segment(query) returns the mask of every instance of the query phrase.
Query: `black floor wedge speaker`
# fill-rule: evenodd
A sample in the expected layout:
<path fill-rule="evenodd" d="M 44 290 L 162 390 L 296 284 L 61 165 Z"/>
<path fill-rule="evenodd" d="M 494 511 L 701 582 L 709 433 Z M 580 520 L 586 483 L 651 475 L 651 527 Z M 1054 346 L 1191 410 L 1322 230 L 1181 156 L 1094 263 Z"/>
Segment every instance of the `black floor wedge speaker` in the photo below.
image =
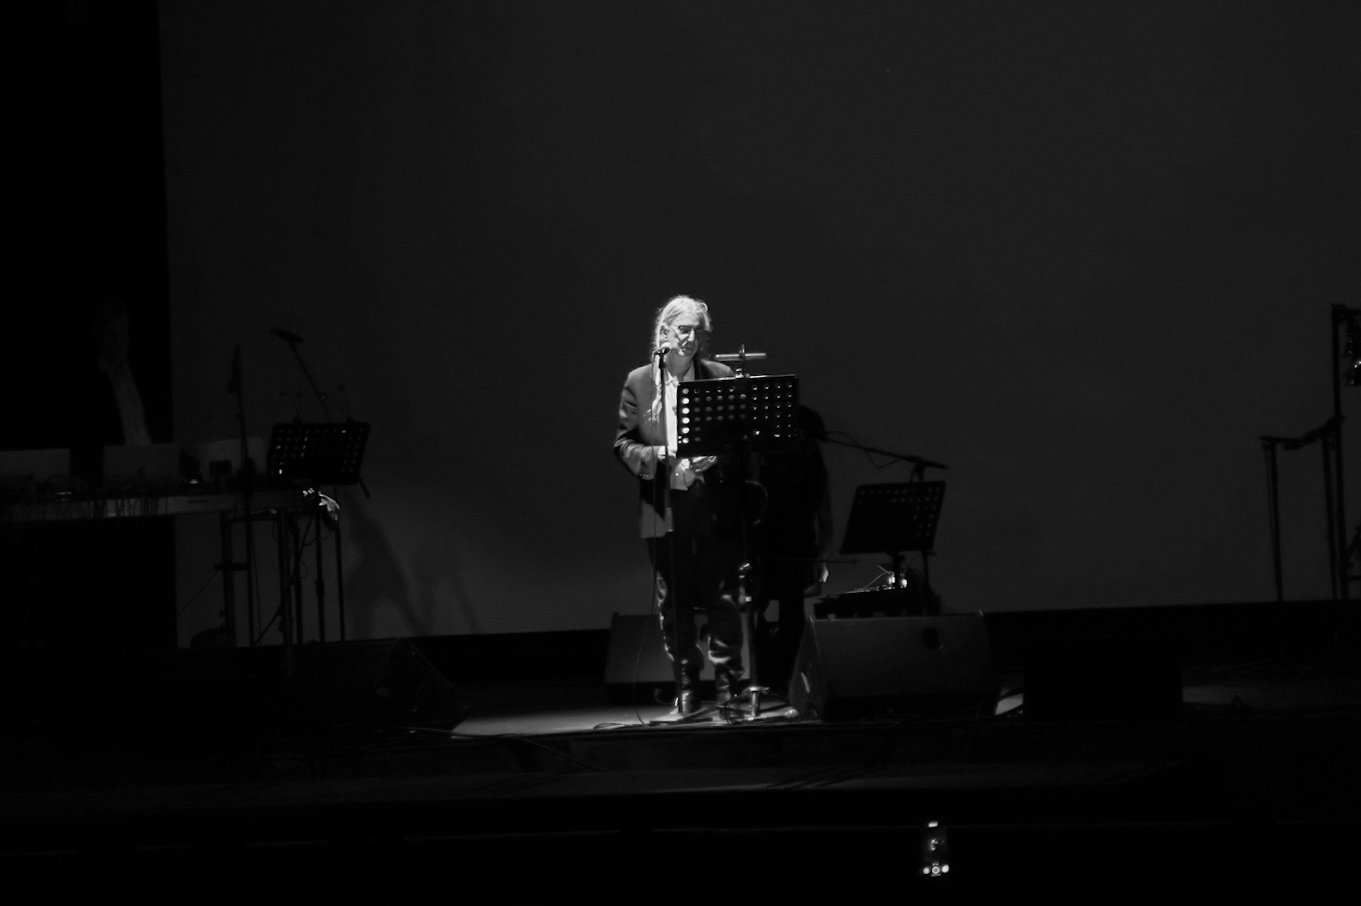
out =
<path fill-rule="evenodd" d="M 830 721 L 867 718 L 964 713 L 995 707 L 998 685 L 984 619 L 980 614 L 912 617 L 875 617 L 810 621 L 806 626 L 789 686 L 790 705 L 804 718 Z"/>

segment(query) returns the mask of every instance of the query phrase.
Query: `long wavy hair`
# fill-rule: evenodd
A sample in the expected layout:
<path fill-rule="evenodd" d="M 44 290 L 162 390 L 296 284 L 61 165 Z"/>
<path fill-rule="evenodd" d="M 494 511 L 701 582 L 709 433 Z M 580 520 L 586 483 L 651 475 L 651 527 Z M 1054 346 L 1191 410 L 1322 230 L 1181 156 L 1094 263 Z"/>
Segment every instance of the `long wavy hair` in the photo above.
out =
<path fill-rule="evenodd" d="M 662 359 L 655 354 L 664 344 L 666 329 L 682 317 L 693 315 L 697 320 L 702 331 L 697 338 L 696 359 L 707 351 L 709 335 L 712 331 L 712 320 L 706 303 L 696 298 L 682 295 L 672 298 L 657 311 L 653 326 L 650 350 L 652 358 L 652 372 L 654 384 L 654 393 L 649 420 L 654 423 L 660 420 L 662 407 L 665 397 Z"/>

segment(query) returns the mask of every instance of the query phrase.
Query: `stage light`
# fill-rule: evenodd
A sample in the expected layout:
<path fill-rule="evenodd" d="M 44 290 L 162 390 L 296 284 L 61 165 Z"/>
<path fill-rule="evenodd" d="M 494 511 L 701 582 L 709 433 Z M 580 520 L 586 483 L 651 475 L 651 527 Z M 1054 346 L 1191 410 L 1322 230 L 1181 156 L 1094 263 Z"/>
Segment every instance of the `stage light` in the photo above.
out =
<path fill-rule="evenodd" d="M 946 829 L 937 821 L 929 821 L 923 830 L 921 844 L 921 871 L 924 877 L 942 878 L 949 874 L 950 869 L 948 853 L 948 837 Z"/>
<path fill-rule="evenodd" d="M 1347 360 L 1344 383 L 1349 386 L 1361 386 L 1361 310 L 1338 306 L 1345 333 L 1344 355 Z"/>

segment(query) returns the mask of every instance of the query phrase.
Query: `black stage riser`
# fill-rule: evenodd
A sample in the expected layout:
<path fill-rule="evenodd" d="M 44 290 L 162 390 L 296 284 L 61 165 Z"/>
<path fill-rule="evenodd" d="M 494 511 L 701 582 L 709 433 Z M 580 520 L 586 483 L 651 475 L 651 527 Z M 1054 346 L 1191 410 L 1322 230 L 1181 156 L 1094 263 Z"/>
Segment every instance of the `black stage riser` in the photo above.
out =
<path fill-rule="evenodd" d="M 294 649 L 291 672 L 287 669 L 282 648 L 232 649 L 197 649 L 168 652 L 149 661 L 136 680 L 121 691 L 121 711 L 131 728 L 154 735 L 159 726 L 177 735 L 196 734 L 205 745 L 248 744 L 266 734 L 289 738 L 323 736 L 353 730 L 364 734 L 403 726 L 450 730 L 466 717 L 471 708 L 410 641 L 393 640 L 305 645 Z"/>
<path fill-rule="evenodd" d="M 1183 684 L 1179 659 L 1173 641 L 1164 633 L 1118 635 L 1111 633 L 1071 633 L 1054 636 L 1038 636 L 1028 641 L 1024 673 L 1024 714 L 1027 721 L 1113 719 L 1174 719 L 1180 715 L 1183 702 Z"/>

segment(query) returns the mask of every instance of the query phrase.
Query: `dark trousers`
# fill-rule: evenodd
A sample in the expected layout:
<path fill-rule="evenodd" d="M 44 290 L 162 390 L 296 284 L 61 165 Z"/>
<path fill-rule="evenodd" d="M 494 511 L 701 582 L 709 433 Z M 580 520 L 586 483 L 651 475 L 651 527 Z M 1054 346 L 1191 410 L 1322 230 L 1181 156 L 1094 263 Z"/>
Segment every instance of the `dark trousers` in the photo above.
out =
<path fill-rule="evenodd" d="M 696 684 L 702 664 L 698 643 L 697 613 L 707 614 L 707 653 L 717 672 L 739 678 L 742 674 L 742 623 L 737 601 L 737 572 L 740 556 L 740 537 L 733 530 L 722 493 L 701 482 L 684 491 L 672 491 L 673 531 L 665 538 L 648 539 L 649 554 L 657 577 L 656 595 L 663 637 L 668 656 L 680 665 L 682 686 Z"/>
<path fill-rule="evenodd" d="M 766 557 L 762 565 L 760 601 L 763 601 L 759 655 L 760 681 L 776 691 L 783 691 L 792 671 L 805 624 L 804 591 L 814 582 L 815 572 L 804 557 L 798 558 L 777 556 Z M 771 621 L 768 609 L 771 603 L 778 603 L 778 621 Z"/>

